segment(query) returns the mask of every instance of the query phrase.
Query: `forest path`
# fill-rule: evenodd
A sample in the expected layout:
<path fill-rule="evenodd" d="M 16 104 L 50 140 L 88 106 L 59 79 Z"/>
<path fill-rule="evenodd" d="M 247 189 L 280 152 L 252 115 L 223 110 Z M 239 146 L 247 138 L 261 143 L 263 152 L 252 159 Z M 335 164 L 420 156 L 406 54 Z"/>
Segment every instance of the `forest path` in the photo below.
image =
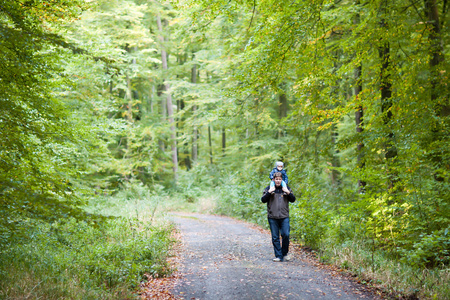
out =
<path fill-rule="evenodd" d="M 181 234 L 180 264 L 178 268 L 181 278 L 171 292 L 179 299 L 325 299 L 380 299 L 361 286 L 347 279 L 338 272 L 331 271 L 312 264 L 301 250 L 291 251 L 292 260 L 288 262 L 272 262 L 274 256 L 269 233 L 250 224 L 230 218 L 211 215 L 176 213 L 170 215 Z"/>

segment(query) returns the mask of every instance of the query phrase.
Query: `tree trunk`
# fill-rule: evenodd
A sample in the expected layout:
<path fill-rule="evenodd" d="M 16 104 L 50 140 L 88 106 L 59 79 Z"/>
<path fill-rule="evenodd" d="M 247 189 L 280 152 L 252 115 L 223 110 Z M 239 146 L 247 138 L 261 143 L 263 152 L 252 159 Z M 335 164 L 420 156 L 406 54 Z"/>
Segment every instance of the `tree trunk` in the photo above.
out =
<path fill-rule="evenodd" d="M 440 93 L 440 82 L 442 82 L 441 76 L 439 70 L 437 69 L 438 65 L 444 61 L 444 56 L 442 55 L 443 49 L 443 45 L 441 35 L 439 16 L 436 0 L 425 0 L 425 9 L 427 13 L 428 20 L 431 25 L 430 33 L 429 37 L 431 45 L 431 57 L 429 62 L 431 71 L 431 99 L 435 104 L 437 100 Z M 450 113 L 450 107 L 447 105 L 440 105 L 436 104 L 436 111 L 438 116 L 448 116 Z"/>
<path fill-rule="evenodd" d="M 364 144 L 362 136 L 363 128 L 363 122 L 364 112 L 362 104 L 362 100 L 360 98 L 360 94 L 362 91 L 362 65 L 360 61 L 354 70 L 354 80 L 355 82 L 353 91 L 357 105 L 355 115 L 356 131 L 359 136 L 359 141 L 357 145 L 357 167 L 361 170 L 365 168 L 364 155 L 363 151 L 364 149 Z M 363 194 L 366 184 L 367 183 L 359 178 L 358 181 L 359 192 Z M 360 17 L 359 13 L 357 13 L 353 23 L 357 26 L 360 22 Z M 354 4 L 359 5 L 359 0 L 357 0 Z"/>
<path fill-rule="evenodd" d="M 129 123 L 130 128 L 131 128 L 133 121 L 132 109 L 133 103 L 132 93 L 131 80 L 127 73 L 126 76 L 126 83 L 127 85 L 126 92 L 125 96 L 127 101 L 127 107 L 126 118 Z M 123 158 L 129 158 L 131 153 L 131 147 L 130 136 L 126 136 L 126 150 L 124 154 Z M 125 176 L 126 180 L 130 180 L 130 176 L 131 177 L 133 172 L 131 170 L 131 173 Z"/>
<path fill-rule="evenodd" d="M 164 85 L 166 93 L 167 99 L 166 97 L 167 103 L 167 112 L 170 126 L 171 136 L 171 145 L 172 159 L 174 179 L 176 185 L 178 174 L 178 160 L 177 153 L 176 134 L 175 121 L 174 123 L 173 111 L 172 98 L 170 90 L 170 85 L 166 82 Z M 161 50 L 161 55 L 163 70 L 168 70 L 167 58 L 167 54 L 163 44 L 164 40 L 162 34 L 163 30 L 160 17 L 161 16 L 157 15 L 157 25 L 160 32 Z"/>
<path fill-rule="evenodd" d="M 285 93 L 283 91 L 283 93 L 279 95 L 279 116 L 280 120 L 286 117 L 287 115 L 288 106 L 287 97 Z"/>
<path fill-rule="evenodd" d="M 354 70 L 355 85 L 354 86 L 354 94 L 356 98 L 358 105 L 355 114 L 356 131 L 359 136 L 359 141 L 357 145 L 357 167 L 361 169 L 365 167 L 363 148 L 364 150 L 364 143 L 362 139 L 363 125 L 363 119 L 364 113 L 362 104 L 359 95 L 362 90 L 361 78 L 362 72 L 362 67 L 360 63 Z M 358 179 L 359 192 L 362 193 L 366 184 L 366 182 L 360 179 Z"/>
<path fill-rule="evenodd" d="M 436 0 L 424 0 L 428 23 L 431 24 L 429 38 L 431 46 L 430 49 L 430 62 L 429 60 L 431 79 L 430 78 L 431 87 L 431 101 L 434 106 L 435 113 L 437 117 L 448 117 L 450 114 L 450 107 L 447 101 L 443 102 L 446 104 L 439 103 L 439 95 L 445 94 L 445 89 L 442 88 L 442 83 L 447 84 L 440 73 L 439 66 L 444 61 L 444 57 L 442 54 L 444 48 L 442 40 L 438 9 L 437 7 Z M 431 135 L 433 143 L 440 143 L 439 141 L 443 139 L 442 132 L 442 125 L 439 120 L 433 122 Z M 431 159 L 438 165 L 442 165 L 443 161 L 443 157 L 441 154 L 437 154 Z M 438 181 L 442 181 L 445 179 L 436 172 L 433 177 Z M 443 165 L 448 165 L 448 163 L 444 163 Z"/>
<path fill-rule="evenodd" d="M 163 123 L 166 121 L 167 115 L 167 106 L 166 102 L 168 102 L 162 96 L 165 90 L 165 85 L 163 84 L 159 84 L 158 87 L 157 94 L 159 98 L 160 96 L 161 101 L 160 103 L 161 115 L 161 119 Z"/>
<path fill-rule="evenodd" d="M 388 43 L 386 43 L 380 48 L 379 53 L 382 63 L 380 75 L 381 89 L 381 108 L 383 116 L 383 121 L 386 126 L 389 126 L 390 121 L 392 118 L 392 113 L 391 109 L 392 105 L 392 86 L 389 73 L 390 55 L 390 47 Z M 389 159 L 394 158 L 397 154 L 395 147 L 392 140 L 393 138 L 393 133 L 389 132 L 385 150 L 385 158 Z"/>
<path fill-rule="evenodd" d="M 126 89 L 127 107 L 127 120 L 131 123 L 133 122 L 132 109 L 133 104 L 132 93 L 131 81 L 128 75 L 129 74 L 126 74 L 127 90 Z"/>
<path fill-rule="evenodd" d="M 279 96 L 279 121 L 287 116 L 288 104 L 286 93 L 285 94 L 284 89 L 281 94 Z M 284 137 L 284 127 L 280 127 L 278 135 L 278 138 L 283 137 Z M 284 84 L 283 83 L 281 87 L 282 89 L 284 88 Z"/>
<path fill-rule="evenodd" d="M 319 137 L 321 132 L 320 130 L 316 130 L 315 134 L 314 145 L 314 158 L 313 162 L 314 170 L 319 174 L 321 171 L 319 166 L 320 162 L 320 158 L 319 141 Z"/>
<path fill-rule="evenodd" d="M 189 150 L 188 151 L 189 147 L 187 140 L 185 140 L 183 144 L 183 148 L 184 164 L 187 170 L 191 170 L 191 160 Z M 180 118 L 178 127 L 179 129 L 183 128 L 183 130 L 185 130 L 186 124 L 186 118 L 183 114 Z M 176 102 L 179 104 L 179 111 L 183 111 L 185 108 L 185 104 L 184 100 L 180 99 L 180 100 Z"/>
<path fill-rule="evenodd" d="M 155 91 L 155 87 L 156 86 L 152 85 L 151 95 L 149 99 L 150 101 L 149 105 L 150 109 L 150 114 L 153 114 L 154 112 L 153 104 L 154 102 Z"/>
<path fill-rule="evenodd" d="M 384 126 L 389 129 L 391 119 L 393 115 L 391 110 L 392 104 L 392 87 L 391 80 L 389 72 L 390 64 L 390 46 L 388 42 L 381 42 L 383 43 L 379 49 L 379 55 L 381 62 L 380 78 L 381 98 L 381 108 Z M 388 129 L 385 142 L 385 158 L 387 162 L 387 170 L 389 178 L 388 186 L 389 190 L 393 188 L 396 181 L 397 176 L 388 165 L 397 157 L 397 150 L 394 143 L 394 134 Z M 381 26 L 385 28 L 387 27 L 385 20 L 381 20 Z"/>
<path fill-rule="evenodd" d="M 194 164 L 197 162 L 198 156 L 198 131 L 196 123 L 196 116 L 197 106 L 193 105 L 192 109 L 194 121 L 193 131 L 192 146 L 192 160 Z M 198 65 L 194 64 L 191 70 L 191 81 L 194 85 L 195 84 L 197 83 L 197 66 Z"/>
<path fill-rule="evenodd" d="M 213 158 L 212 145 L 211 126 L 209 125 L 208 125 L 208 135 L 209 149 L 210 163 L 212 166 L 213 162 Z"/>
<path fill-rule="evenodd" d="M 332 120 L 331 131 L 331 150 L 330 152 L 332 169 L 331 172 L 331 181 L 333 186 L 340 188 L 341 181 L 340 180 L 340 172 L 335 168 L 339 168 L 341 165 L 340 163 L 339 150 L 337 147 L 338 133 L 338 129 L 335 122 Z M 337 100 L 340 94 L 338 88 L 341 84 L 340 79 L 336 79 L 335 83 L 335 87 L 332 88 L 332 93 Z M 334 69 L 337 70 L 340 68 L 338 63 L 340 55 L 340 51 L 337 49 L 334 53 Z M 330 107 L 335 108 L 335 104 Z"/>
<path fill-rule="evenodd" d="M 248 144 L 248 141 L 250 134 L 248 126 L 249 126 L 248 123 L 249 123 L 248 118 L 247 116 L 246 119 L 246 125 L 245 136 L 245 140 L 246 140 L 245 144 Z"/>
<path fill-rule="evenodd" d="M 158 85 L 157 90 L 157 96 L 162 98 L 161 99 L 160 106 L 161 113 L 160 111 L 161 117 L 162 124 L 163 123 L 165 123 L 166 119 L 166 100 L 161 97 L 162 95 L 164 91 L 164 85 Z M 164 138 L 162 135 L 160 138 L 159 136 L 158 144 L 161 152 L 164 153 L 166 148 Z"/>
<path fill-rule="evenodd" d="M 336 146 L 338 137 L 338 133 L 336 124 L 333 123 L 331 130 L 332 150 L 333 151 L 332 156 L 332 165 L 333 169 L 331 172 L 331 176 L 332 184 L 335 186 L 339 187 L 341 182 L 340 181 L 340 172 L 333 168 L 338 168 L 341 166 L 339 156 L 339 151 Z"/>
<path fill-rule="evenodd" d="M 222 152 L 223 156 L 225 156 L 226 144 L 226 133 L 225 128 L 222 128 Z"/>
<path fill-rule="evenodd" d="M 194 164 L 197 162 L 198 158 L 198 130 L 197 125 L 194 125 L 193 131 L 192 146 L 192 160 Z M 196 114 L 197 108 L 195 104 L 192 108 L 194 116 Z M 194 123 L 195 121 L 195 116 L 194 118 Z"/>

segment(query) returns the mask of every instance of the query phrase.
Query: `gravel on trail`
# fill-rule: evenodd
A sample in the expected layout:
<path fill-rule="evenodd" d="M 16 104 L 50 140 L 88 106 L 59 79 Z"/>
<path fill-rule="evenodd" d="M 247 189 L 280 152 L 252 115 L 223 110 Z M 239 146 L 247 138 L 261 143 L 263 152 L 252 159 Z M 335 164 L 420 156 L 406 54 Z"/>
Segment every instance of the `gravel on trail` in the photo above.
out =
<path fill-rule="evenodd" d="M 182 275 L 171 292 L 178 299 L 310 299 L 380 299 L 379 297 L 368 292 L 366 288 L 348 279 L 340 274 L 312 264 L 301 251 L 291 251 L 292 260 L 288 262 L 273 262 L 274 254 L 270 234 L 265 230 L 259 230 L 256 226 L 230 218 L 221 216 L 183 213 L 174 213 L 169 216 L 177 227 L 181 235 L 180 263 L 177 269 Z"/>

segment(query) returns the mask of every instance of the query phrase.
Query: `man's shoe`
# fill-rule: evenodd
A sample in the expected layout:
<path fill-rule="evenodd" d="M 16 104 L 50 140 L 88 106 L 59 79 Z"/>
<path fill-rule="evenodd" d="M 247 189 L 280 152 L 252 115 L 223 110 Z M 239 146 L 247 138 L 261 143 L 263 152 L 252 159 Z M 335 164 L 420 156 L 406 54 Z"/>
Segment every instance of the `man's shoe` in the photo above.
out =
<path fill-rule="evenodd" d="M 273 261 L 275 262 L 279 262 L 282 260 L 279 258 L 274 258 Z"/>
<path fill-rule="evenodd" d="M 283 260 L 286 261 L 290 261 L 291 259 L 292 258 L 288 255 L 287 255 L 283 257 Z"/>

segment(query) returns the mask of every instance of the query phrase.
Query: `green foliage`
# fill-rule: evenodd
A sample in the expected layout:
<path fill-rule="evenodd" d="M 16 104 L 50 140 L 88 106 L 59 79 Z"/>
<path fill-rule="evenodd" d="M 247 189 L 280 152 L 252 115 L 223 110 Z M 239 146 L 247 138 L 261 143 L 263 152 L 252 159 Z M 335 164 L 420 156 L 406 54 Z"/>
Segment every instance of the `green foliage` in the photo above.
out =
<path fill-rule="evenodd" d="M 196 208 L 196 212 L 202 211 L 203 205 L 200 201 L 203 198 L 212 198 L 213 206 L 206 209 L 212 209 L 214 213 L 230 216 L 249 221 L 265 226 L 267 225 L 267 217 L 266 206 L 260 200 L 265 185 L 269 184 L 269 180 L 263 180 L 256 174 L 249 172 L 250 181 L 243 177 L 244 172 L 227 172 L 214 168 L 198 167 L 193 168 L 190 172 L 181 172 L 180 175 L 177 190 L 172 193 L 174 197 L 181 198 L 180 200 L 192 203 Z M 217 176 L 219 172 L 221 176 Z"/>
<path fill-rule="evenodd" d="M 230 71 L 239 83 L 238 87 L 230 85 L 230 101 L 245 107 L 245 112 L 239 112 L 235 124 L 252 132 L 236 148 L 249 150 L 251 154 L 242 161 L 249 162 L 267 158 L 276 159 L 270 148 L 278 145 L 270 140 L 273 130 L 282 126 L 288 137 L 284 141 L 288 146 L 277 148 L 289 164 L 292 181 L 300 185 L 298 189 L 304 192 L 295 211 L 298 234 L 315 247 L 319 246 L 325 237 L 333 237 L 338 241 L 356 238 L 367 239 L 391 254 L 399 253 L 398 249 L 408 252 L 417 249 L 416 241 L 449 227 L 448 175 L 447 153 L 448 145 L 448 114 L 435 109 L 437 104 L 448 109 L 448 90 L 444 84 L 448 70 L 448 49 L 441 52 L 441 63 L 432 65 L 430 59 L 435 41 L 447 43 L 449 36 L 444 31 L 437 37 L 432 34 L 434 29 L 422 22 L 423 14 L 431 8 L 426 6 L 413 8 L 398 0 L 390 3 L 368 1 L 336 3 L 332 1 L 309 4 L 303 2 L 285 3 L 273 6 L 270 1 L 261 1 L 254 11 L 252 1 L 244 1 L 239 14 L 232 5 L 222 1 L 180 2 L 194 10 L 193 16 L 199 25 L 204 21 L 197 12 L 208 9 L 206 18 L 211 21 L 208 30 L 216 30 L 214 25 L 224 19 L 234 18 L 241 21 L 247 35 L 237 37 L 246 50 L 234 53 L 235 61 Z M 289 115 L 282 120 L 276 118 L 277 104 L 275 96 L 281 88 L 290 97 L 293 105 Z M 357 107 L 363 107 L 363 132 L 357 132 L 348 122 Z M 422 260 L 433 266 L 442 262 L 430 256 L 432 251 L 416 252 Z M 390 99 L 383 98 L 380 92 L 382 80 L 389 80 Z M 377 49 L 389 47 L 389 62 L 383 61 Z M 358 194 L 354 185 L 357 179 L 365 183 L 363 194 Z M 441 252 L 447 258 L 448 245 L 440 240 Z M 361 92 L 355 97 L 351 88 L 361 84 Z M 357 234 L 352 233 L 353 221 L 361 225 Z M 360 65 L 362 72 L 359 77 L 355 77 L 355 70 Z M 355 149 L 358 144 L 363 145 L 362 150 L 356 154 Z M 328 229 L 339 223 L 340 231 Z M 224 107 L 230 111 L 234 107 L 228 103 Z M 433 79 L 436 70 L 441 70 L 439 75 Z M 252 126 L 241 122 L 248 119 Z M 387 75 L 380 79 L 380 71 Z M 265 112 L 259 104 L 265 105 Z M 348 222 L 341 220 L 348 217 Z"/>
<path fill-rule="evenodd" d="M 259 199 L 274 161 L 283 160 L 287 168 L 291 187 L 299 200 L 292 207 L 292 226 L 294 235 L 313 248 L 329 248 L 357 243 L 374 267 L 377 253 L 417 268 L 435 268 L 449 263 L 450 186 L 449 179 L 450 133 L 448 75 L 450 71 L 448 17 L 445 1 L 437 1 L 436 11 L 427 1 L 407 4 L 402 1 L 315 1 L 305 2 L 180 0 L 175 3 L 137 0 L 53 1 L 1 1 L 0 24 L 1 75 L 0 86 L 0 247 L 25 247 L 34 227 L 44 221 L 60 225 L 60 219 L 73 218 L 93 222 L 101 214 L 154 220 L 155 211 L 170 197 L 180 198 L 183 205 L 203 209 L 198 201 L 206 196 L 210 187 L 214 188 L 217 212 L 266 224 L 265 209 Z M 127 278 L 134 267 L 96 267 L 98 276 Z M 168 92 L 174 97 L 175 128 L 169 128 L 165 99 Z M 175 129 L 180 171 L 174 175 L 171 148 L 173 129 Z M 168 53 L 168 69 L 161 68 L 161 49 Z M 105 247 L 115 256 L 128 260 L 119 249 Z M 64 226 L 57 231 L 64 238 L 73 228 Z M 355 131 L 355 111 L 363 114 L 358 127 Z M 164 33 L 157 29 L 156 16 L 162 19 Z M 91 205 L 86 212 L 80 208 L 89 200 Z M 324 259 L 331 261 L 333 255 L 324 252 Z M 94 250 L 100 256 L 110 258 L 109 254 Z"/>
<path fill-rule="evenodd" d="M 408 5 L 401 1 L 303 2 L 241 1 L 238 10 L 234 2 L 205 0 L 201 1 L 178 1 L 178 5 L 186 12 L 194 36 L 202 32 L 209 48 L 213 43 L 210 34 L 223 37 L 218 49 L 227 49 L 226 62 L 217 67 L 227 79 L 219 82 L 224 89 L 224 99 L 213 108 L 207 105 L 201 113 L 228 129 L 226 155 L 216 158 L 216 163 L 224 171 L 217 175 L 226 178 L 226 170 L 241 171 L 253 182 L 264 182 L 259 178 L 270 171 L 270 164 L 279 158 L 286 162 L 291 186 L 299 197 L 292 210 L 292 228 L 295 235 L 312 248 L 324 248 L 356 242 L 369 254 L 364 257 L 370 262 L 378 251 L 393 261 L 401 261 L 415 268 L 434 268 L 448 265 L 449 246 L 446 231 L 450 223 L 449 174 L 449 107 L 448 96 L 449 48 L 448 19 L 443 2 L 437 2 L 437 19 L 432 19 L 430 2 Z M 217 209 L 235 216 L 250 216 L 259 196 L 248 181 L 239 181 L 230 189 L 228 179 L 223 186 L 230 196 L 222 195 Z M 355 111 L 362 112 L 359 130 L 355 130 Z M 286 113 L 281 95 L 286 95 L 289 105 Z M 247 201 L 252 193 L 255 202 Z M 228 32 L 238 32 L 232 36 L 227 38 Z M 436 22 L 442 27 L 436 32 Z M 209 70 L 210 62 L 202 67 Z M 388 58 L 381 50 L 389 51 Z"/>
<path fill-rule="evenodd" d="M 216 210 L 218 213 L 250 221 L 260 225 L 267 226 L 267 214 L 266 205 L 260 201 L 264 187 L 259 180 L 255 179 L 249 181 L 245 179 L 237 174 L 230 174 L 222 178 L 226 179 L 216 190 L 217 205 Z M 267 179 L 266 184 L 270 183 Z"/>
<path fill-rule="evenodd" d="M 75 299 L 115 298 L 114 294 L 121 293 L 130 294 L 144 278 L 143 274 L 151 274 L 155 276 L 164 276 L 171 272 L 166 262 L 166 258 L 172 242 L 170 236 L 170 228 L 159 228 L 151 226 L 148 222 L 144 222 L 129 218 L 114 218 L 96 226 L 82 221 L 71 219 L 54 223 L 50 225 L 42 224 L 36 228 L 30 240 L 22 245 L 15 245 L 1 252 L 1 282 L 0 295 L 5 299 L 12 299 L 20 295 L 29 294 L 36 298 L 41 297 L 59 298 L 64 297 Z M 25 282 L 29 275 L 34 277 L 33 283 L 38 281 L 42 283 L 34 288 Z M 21 285 L 25 286 L 25 290 L 20 290 Z"/>
<path fill-rule="evenodd" d="M 450 245 L 449 228 L 445 228 L 445 229 L 428 234 L 423 234 L 419 235 L 419 240 L 413 243 L 411 249 L 399 248 L 399 253 L 402 257 L 401 260 L 411 265 L 421 267 L 421 268 L 433 266 L 444 266 L 449 264 L 450 256 L 449 249 Z"/>
<path fill-rule="evenodd" d="M 291 215 L 292 225 L 292 231 L 293 237 L 301 241 L 305 244 L 315 249 L 318 249 L 323 241 L 324 235 L 325 237 L 330 226 L 330 209 L 324 201 L 322 192 L 318 191 L 312 191 L 314 195 L 307 191 L 299 197 L 294 205 L 290 215 Z"/>
<path fill-rule="evenodd" d="M 381 287 L 387 292 L 396 297 L 407 297 L 423 299 L 448 299 L 449 288 L 448 283 L 450 276 L 448 268 L 436 268 L 430 269 L 413 266 L 409 263 L 400 262 L 397 260 L 393 260 L 391 256 L 380 250 L 373 251 L 371 246 L 363 241 L 351 240 L 344 243 L 331 243 L 322 248 L 322 255 L 329 257 L 329 263 L 333 263 L 340 267 L 348 270 L 358 276 L 359 280 Z"/>
<path fill-rule="evenodd" d="M 62 37 L 45 29 L 54 25 L 69 22 L 82 10 L 82 1 L 52 1 L 51 5 L 34 1 L 1 1 L 0 30 L 1 39 L 0 48 L 2 55 L 0 89 L 1 130 L 0 135 L 1 142 L 0 155 L 0 244 L 2 248 L 27 236 L 26 230 L 34 225 L 35 220 L 53 221 L 58 218 L 71 216 L 83 219 L 86 215 L 79 207 L 83 202 L 75 197 L 73 179 L 78 175 L 70 160 L 77 151 L 78 140 L 86 138 L 84 126 L 69 119 L 70 113 L 64 102 L 56 96 L 56 90 L 67 83 L 60 74 L 64 71 L 59 66 L 63 50 L 57 46 L 69 47 Z"/>

